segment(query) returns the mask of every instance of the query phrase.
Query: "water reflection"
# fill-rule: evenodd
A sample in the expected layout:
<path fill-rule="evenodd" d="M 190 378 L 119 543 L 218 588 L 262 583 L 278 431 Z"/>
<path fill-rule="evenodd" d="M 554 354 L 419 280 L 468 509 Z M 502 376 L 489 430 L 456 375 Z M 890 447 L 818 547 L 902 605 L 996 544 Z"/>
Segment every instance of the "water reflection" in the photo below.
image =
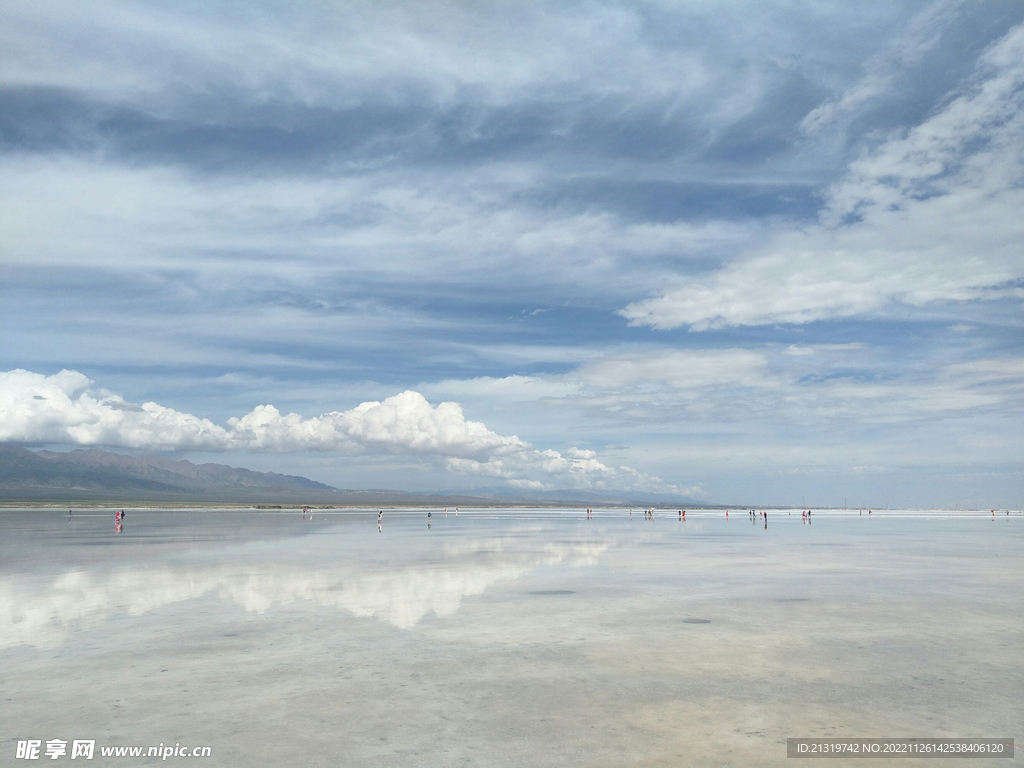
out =
<path fill-rule="evenodd" d="M 0 649 L 23 644 L 46 648 L 62 645 L 73 631 L 100 624 L 115 614 L 141 615 L 167 605 L 213 594 L 250 612 L 262 613 L 273 607 L 306 601 L 319 606 L 336 607 L 360 617 L 372 617 L 403 629 L 412 628 L 427 615 L 447 616 L 458 610 L 465 596 L 480 594 L 497 581 L 517 579 L 538 566 L 565 563 L 571 566 L 593 565 L 608 543 L 544 544 L 525 551 L 512 549 L 507 538 L 492 538 L 447 547 L 441 560 L 394 566 L 349 563 L 312 566 L 250 563 L 197 566 L 126 567 L 107 573 L 90 570 L 71 570 L 51 580 L 18 575 L 0 577 Z"/>

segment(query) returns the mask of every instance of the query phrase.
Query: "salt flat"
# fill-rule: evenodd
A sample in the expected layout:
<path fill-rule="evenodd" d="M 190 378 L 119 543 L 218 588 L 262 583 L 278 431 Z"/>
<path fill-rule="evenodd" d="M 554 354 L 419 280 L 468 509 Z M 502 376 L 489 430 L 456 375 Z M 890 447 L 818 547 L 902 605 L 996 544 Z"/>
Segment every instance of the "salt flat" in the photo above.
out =
<path fill-rule="evenodd" d="M 597 510 L 592 521 L 581 511 L 521 509 L 448 512 L 418 510 L 386 511 L 380 533 L 375 512 L 319 511 L 308 521 L 298 512 L 129 510 L 124 534 L 114 535 L 113 512 L 6 511 L 0 514 L 0 765 L 14 765 L 18 739 L 96 739 L 98 745 L 209 744 L 209 765 L 525 766 L 784 765 L 787 737 L 842 736 L 1024 737 L 1024 516 L 934 511 L 817 512 L 806 525 L 798 512 L 770 511 L 767 528 L 743 511 L 689 511 L 685 523 L 667 510 L 646 521 L 639 510 Z"/>

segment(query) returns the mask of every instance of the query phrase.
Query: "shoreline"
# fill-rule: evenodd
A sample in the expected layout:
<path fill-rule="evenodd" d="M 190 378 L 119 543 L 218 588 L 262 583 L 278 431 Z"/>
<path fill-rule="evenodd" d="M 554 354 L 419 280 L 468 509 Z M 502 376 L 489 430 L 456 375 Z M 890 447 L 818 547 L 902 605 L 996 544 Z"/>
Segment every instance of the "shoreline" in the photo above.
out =
<path fill-rule="evenodd" d="M 778 507 L 749 505 L 677 505 L 665 506 L 651 505 L 526 503 L 488 504 L 453 504 L 431 503 L 391 504 L 248 504 L 240 502 L 200 502 L 170 503 L 129 501 L 121 502 L 105 501 L 82 503 L 0 501 L 0 513 L 7 511 L 23 511 L 108 510 L 125 509 L 169 512 L 198 510 L 269 512 L 302 512 L 304 508 L 313 511 L 441 509 L 458 509 L 464 512 L 486 510 L 524 509 L 533 510 L 579 510 L 589 508 L 595 510 L 632 510 L 636 512 L 648 509 L 669 513 L 681 508 L 697 512 L 758 510 L 779 513 L 796 511 L 802 508 L 791 506 Z M 991 515 L 993 508 L 893 507 L 870 507 L 877 514 L 889 512 L 914 513 L 942 512 Z M 804 507 L 816 512 L 859 514 L 868 511 L 867 507 L 813 507 Z M 995 516 L 1018 515 L 1024 513 L 1022 509 L 994 508 Z"/>

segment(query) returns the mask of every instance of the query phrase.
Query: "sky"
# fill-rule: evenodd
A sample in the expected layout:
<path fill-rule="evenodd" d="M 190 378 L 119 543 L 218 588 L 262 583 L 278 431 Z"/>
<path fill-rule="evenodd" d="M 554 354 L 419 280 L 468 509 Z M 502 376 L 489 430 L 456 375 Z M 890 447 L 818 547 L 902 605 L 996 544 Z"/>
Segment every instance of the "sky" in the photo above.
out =
<path fill-rule="evenodd" d="M 370 2 L 248 3 L 0 2 L 0 442 L 63 449 L 97 447 L 305 475 L 338 487 L 463 491 L 484 488 L 626 490 L 671 493 L 711 503 L 837 506 L 1022 506 L 1024 495 L 1024 4 L 1002 2 Z"/>

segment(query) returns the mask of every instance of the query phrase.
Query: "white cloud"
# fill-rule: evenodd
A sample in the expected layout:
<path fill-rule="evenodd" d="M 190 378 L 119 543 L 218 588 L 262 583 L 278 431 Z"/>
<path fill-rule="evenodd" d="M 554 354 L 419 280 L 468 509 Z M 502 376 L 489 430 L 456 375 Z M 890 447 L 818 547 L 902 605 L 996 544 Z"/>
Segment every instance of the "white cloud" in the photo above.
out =
<path fill-rule="evenodd" d="M 295 413 L 283 415 L 273 405 L 260 405 L 246 415 L 229 419 L 227 427 L 150 402 L 137 406 L 106 390 L 93 389 L 91 380 L 76 371 L 63 371 L 50 377 L 20 369 L 0 374 L 0 442 L 49 443 L 173 450 L 354 451 L 408 453 L 433 458 L 455 471 L 500 479 L 519 487 L 563 487 L 659 491 L 675 491 L 677 487 L 627 467 L 610 467 L 597 459 L 595 452 L 573 448 L 565 456 L 554 450 L 540 450 L 515 435 L 499 435 L 479 422 L 467 420 L 460 405 L 451 401 L 432 406 L 420 392 L 406 391 L 381 401 L 365 402 L 347 411 L 335 411 L 306 419 Z"/>
<path fill-rule="evenodd" d="M 520 450 L 527 445 L 516 436 L 498 436 L 481 423 L 466 420 L 458 403 L 446 402 L 433 406 L 418 392 L 406 391 L 380 402 L 365 402 L 348 411 L 327 413 L 306 420 L 297 414 L 283 415 L 271 405 L 262 405 L 240 418 L 232 418 L 229 422 L 233 436 L 256 449 L 282 450 L 311 449 L 334 450 L 367 446 L 453 456 L 489 456 Z"/>
<path fill-rule="evenodd" d="M 632 303 L 620 312 L 633 324 L 665 329 L 687 326 L 692 330 L 778 323 L 803 323 L 879 311 L 896 302 L 918 307 L 934 302 L 1024 297 L 1018 282 L 1024 279 L 1024 216 L 1024 44 L 1024 25 L 1015 28 L 979 59 L 977 79 L 926 121 L 850 164 L 846 177 L 830 189 L 817 226 L 777 234 L 766 246 L 708 276 L 689 281 L 659 297 Z"/>
<path fill-rule="evenodd" d="M 226 430 L 206 420 L 152 403 L 145 403 L 139 406 L 125 402 L 120 396 L 105 390 L 92 388 L 93 382 L 81 373 L 65 370 L 49 377 L 21 369 L 0 373 L 0 442 L 65 443 L 75 445 L 113 445 L 134 448 L 189 450 L 193 449 L 224 450 L 231 446 L 231 437 Z"/>
<path fill-rule="evenodd" d="M 849 343 L 802 345 L 791 344 L 785 349 L 783 354 L 794 357 L 807 357 L 836 352 L 864 350 L 867 345 L 861 342 L 851 342 Z"/>

